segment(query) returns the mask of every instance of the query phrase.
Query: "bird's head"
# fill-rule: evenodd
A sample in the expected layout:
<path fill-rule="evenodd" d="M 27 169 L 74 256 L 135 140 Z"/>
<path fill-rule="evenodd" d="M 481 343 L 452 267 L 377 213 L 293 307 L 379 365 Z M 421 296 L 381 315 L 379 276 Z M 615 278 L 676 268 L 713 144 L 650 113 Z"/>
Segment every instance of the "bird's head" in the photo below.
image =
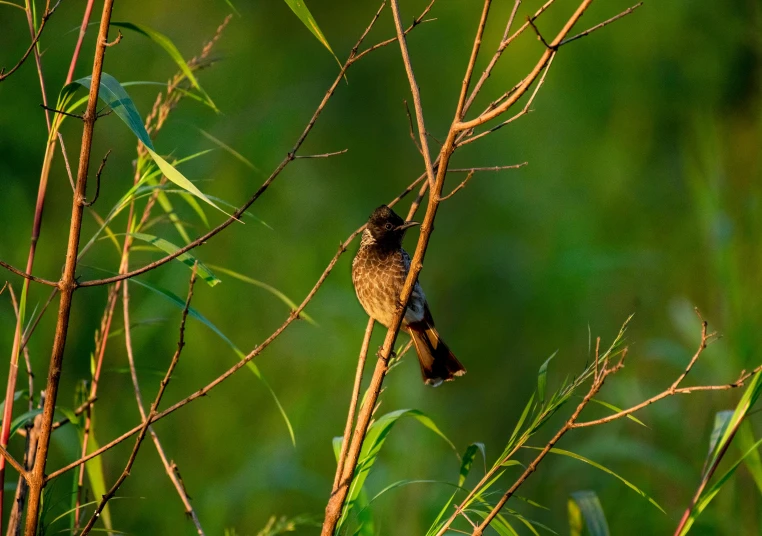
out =
<path fill-rule="evenodd" d="M 420 224 L 414 221 L 406 221 L 398 215 L 386 205 L 380 205 L 371 215 L 368 221 L 366 230 L 371 236 L 375 243 L 390 246 L 400 246 L 407 228 Z"/>

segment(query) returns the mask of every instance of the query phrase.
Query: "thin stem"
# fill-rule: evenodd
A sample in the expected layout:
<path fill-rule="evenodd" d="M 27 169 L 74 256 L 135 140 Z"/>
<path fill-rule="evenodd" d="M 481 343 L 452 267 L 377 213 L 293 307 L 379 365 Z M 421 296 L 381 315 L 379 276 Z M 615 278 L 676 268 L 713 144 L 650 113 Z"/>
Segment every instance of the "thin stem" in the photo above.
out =
<path fill-rule="evenodd" d="M 391 0 L 391 4 L 395 26 L 397 31 L 397 38 L 400 48 L 413 100 L 421 151 L 424 161 L 429 183 L 433 186 L 435 177 L 428 144 L 427 135 L 422 109 L 420 93 L 411 64 L 404 30 L 402 25 L 399 7 L 398 0 Z"/>
<path fill-rule="evenodd" d="M 90 91 L 85 114 L 76 188 L 72 201 L 72 212 L 64 271 L 59 285 L 60 291 L 59 312 L 49 370 L 40 435 L 34 466 L 29 479 L 30 491 L 26 519 L 25 536 L 35 536 L 36 532 L 42 491 L 45 481 L 45 469 L 66 341 L 73 294 L 76 288 L 75 276 L 83 210 L 82 200 L 85 194 L 96 114 L 96 109 L 110 20 L 114 0 L 105 0 L 101 20 L 94 58 Z"/>
<path fill-rule="evenodd" d="M 58 6 L 57 2 L 51 10 L 50 5 L 50 1 L 48 0 L 44 11 L 42 17 L 40 25 L 35 35 L 34 35 L 31 43 L 22 57 L 7 73 L 4 68 L 0 68 L 0 82 L 1 82 L 13 74 L 16 70 L 20 68 L 26 60 L 32 51 L 36 49 L 37 44 L 46 25 L 48 20 Z"/>
<path fill-rule="evenodd" d="M 197 265 L 194 265 L 189 285 L 189 289 L 182 314 L 179 331 L 179 338 L 175 352 L 157 393 L 148 415 L 143 421 L 130 456 L 121 475 L 101 500 L 92 516 L 81 532 L 81 536 L 86 536 L 93 527 L 107 503 L 116 493 L 119 488 L 129 475 L 153 417 L 157 414 L 157 410 L 173 372 L 177 365 L 185 344 L 184 340 L 185 326 L 196 279 L 196 271 Z"/>
<path fill-rule="evenodd" d="M 358 400 L 359 400 L 363 374 L 371 337 L 375 321 L 371 318 L 369 318 L 359 356 L 356 374 L 346 423 L 334 481 L 332 491 L 337 489 L 343 470 L 345 464 L 348 446 L 355 418 Z"/>

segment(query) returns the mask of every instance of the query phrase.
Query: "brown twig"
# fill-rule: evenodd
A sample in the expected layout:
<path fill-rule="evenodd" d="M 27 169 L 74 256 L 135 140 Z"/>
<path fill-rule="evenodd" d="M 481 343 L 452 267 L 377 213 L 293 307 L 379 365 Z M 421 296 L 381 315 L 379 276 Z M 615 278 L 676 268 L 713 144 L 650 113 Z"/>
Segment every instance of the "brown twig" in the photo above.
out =
<path fill-rule="evenodd" d="M 625 10 L 617 15 L 586 30 L 572 37 L 566 39 L 559 43 L 558 48 L 569 43 L 586 36 L 595 31 L 607 25 L 612 23 L 621 18 L 628 15 L 643 5 L 643 2 L 640 2 Z"/>
<path fill-rule="evenodd" d="M 90 207 L 96 202 L 99 195 L 100 186 L 101 180 L 101 174 L 106 164 L 108 157 L 110 154 L 111 150 L 109 149 L 103 158 L 101 164 L 100 164 L 96 174 L 96 190 L 93 199 L 90 201 L 85 201 L 83 198 L 83 205 L 86 207 Z"/>
<path fill-rule="evenodd" d="M 508 119 L 489 129 L 477 135 L 468 136 L 465 140 L 459 143 L 459 146 L 467 145 L 502 128 L 523 116 L 528 114 L 531 110 L 531 106 L 540 89 L 542 88 L 553 61 L 556 55 L 556 51 L 553 51 L 549 60 L 543 71 L 542 75 L 537 85 L 530 96 L 522 110 L 517 113 Z"/>
<path fill-rule="evenodd" d="M 87 2 L 79 32 L 77 41 L 74 52 L 73 52 L 71 61 L 65 84 L 66 86 L 73 81 L 74 73 L 84 37 L 87 29 L 94 3 L 94 0 L 88 0 Z"/>
<path fill-rule="evenodd" d="M 83 429 L 81 451 L 83 456 L 87 454 L 92 426 L 92 413 L 91 409 L 97 397 L 100 380 L 108 339 L 115 309 L 119 294 L 119 284 L 110 289 L 105 310 L 102 317 L 99 330 L 96 331 L 95 340 L 95 352 L 96 356 L 95 365 L 90 385 L 89 399 L 79 406 L 84 408 L 85 420 Z M 75 502 L 74 520 L 75 528 L 79 528 L 80 516 L 80 507 L 84 487 L 85 467 L 81 466 L 77 480 L 77 492 Z M 55 428 L 55 424 L 51 429 Z"/>
<path fill-rule="evenodd" d="M 414 145 L 421 156 L 423 156 L 423 152 L 421 148 L 420 144 L 418 140 L 415 136 L 413 120 L 407 100 L 403 100 L 404 104 L 408 121 L 409 135 Z"/>
<path fill-rule="evenodd" d="M 435 179 L 427 138 L 427 133 L 422 109 L 420 93 L 411 64 L 407 46 L 405 33 L 402 25 L 398 2 L 398 0 L 391 0 L 391 4 L 395 26 L 397 30 L 397 38 L 400 48 L 413 100 L 421 151 L 424 161 L 429 183 L 433 186 Z M 492 0 L 487 0 L 488 3 Z"/>
<path fill-rule="evenodd" d="M 167 474 L 175 488 L 183 504 L 186 514 L 194 522 L 198 536 L 204 536 L 204 532 L 199 519 L 190 502 L 190 498 L 180 478 L 176 465 L 168 459 L 158 436 L 153 427 L 149 426 L 148 431 Z M 129 305 L 129 287 L 128 282 L 124 282 L 122 295 L 125 339 L 125 345 L 135 397 L 141 419 L 144 423 L 148 419 L 140 389 L 132 346 Z M 186 309 L 183 314 L 188 314 Z"/>
<path fill-rule="evenodd" d="M 623 367 L 622 361 L 610 369 L 606 360 L 599 372 L 593 380 L 589 391 L 566 422 L 551 439 L 515 482 L 503 495 L 482 522 L 472 531 L 472 536 L 481 536 L 506 503 L 537 468 L 544 458 L 567 432 L 573 428 L 577 418 L 590 401 L 600 390 L 608 376 L 615 373 Z"/>
<path fill-rule="evenodd" d="M 334 152 L 320 154 L 306 155 L 298 155 L 294 156 L 294 159 L 305 159 L 322 158 L 326 158 L 343 154 L 348 153 L 348 148 L 343 150 Z"/>
<path fill-rule="evenodd" d="M 538 77 L 555 53 L 555 49 L 571 30 L 587 9 L 593 0 L 583 0 L 579 5 L 577 9 L 557 35 L 548 45 L 544 53 L 533 69 L 514 93 L 498 106 L 472 120 L 458 122 L 454 127 L 456 131 L 468 130 L 494 119 L 501 115 L 515 104 L 526 92 Z"/>
<path fill-rule="evenodd" d="M 627 416 L 660 400 L 676 394 L 686 394 L 697 391 L 708 390 L 721 390 L 741 387 L 747 379 L 762 369 L 762 365 L 750 373 L 742 373 L 735 382 L 724 385 L 700 386 L 679 388 L 681 383 L 689 373 L 709 343 L 716 339 L 717 335 L 715 332 L 707 333 L 707 323 L 696 309 L 702 325 L 701 338 L 698 348 L 684 370 L 668 389 L 634 406 L 599 419 L 575 423 L 572 428 L 580 428 L 600 425 Z"/>
<path fill-rule="evenodd" d="M 39 28 L 34 36 L 30 45 L 24 54 L 14 67 L 6 72 L 4 68 L 0 68 L 0 82 L 1 82 L 13 74 L 26 60 L 32 51 L 35 49 L 43 31 L 49 19 L 55 11 L 61 1 L 59 0 L 51 9 L 50 4 L 50 0 L 48 0 L 44 11 L 42 17 Z"/>
<path fill-rule="evenodd" d="M 444 201 L 450 198 L 461 189 L 465 187 L 467 183 L 468 183 L 475 173 L 475 171 L 473 170 L 468 173 L 468 174 L 465 180 L 464 180 L 457 186 L 452 190 L 450 194 L 446 195 L 447 196 L 440 197 L 440 201 Z"/>
<path fill-rule="evenodd" d="M 0 266 L 19 276 L 29 280 L 49 286 L 57 287 L 59 283 L 40 278 L 27 273 L 20 270 L 0 260 Z"/>
<path fill-rule="evenodd" d="M 35 461 L 29 480 L 30 489 L 25 532 L 26 536 L 35 536 L 39 514 L 42 491 L 45 481 L 45 468 L 56 402 L 73 295 L 76 285 L 75 275 L 83 209 L 82 201 L 85 193 L 95 120 L 96 109 L 105 49 L 102 43 L 108 32 L 113 0 L 105 0 L 99 31 L 99 38 L 94 57 L 91 86 L 85 114 L 76 189 L 72 201 L 72 211 L 65 266 L 59 286 L 60 294 L 59 313 L 50 363 L 40 435 Z"/>
<path fill-rule="evenodd" d="M 194 265 L 189 285 L 189 289 L 182 314 L 179 331 L 179 338 L 176 350 L 160 386 L 149 413 L 143 421 L 130 456 L 121 475 L 110 489 L 101 499 L 92 516 L 81 532 L 81 536 L 86 536 L 92 528 L 109 500 L 114 496 L 121 485 L 129 475 L 147 431 L 152 421 L 152 418 L 156 416 L 158 408 L 166 388 L 177 365 L 185 344 L 184 339 L 186 321 L 193 293 L 193 289 L 196 279 L 196 271 L 197 265 Z"/>
<path fill-rule="evenodd" d="M 332 491 L 336 491 L 345 464 L 348 446 L 354 422 L 358 402 L 360 395 L 363 373 L 370 343 L 372 333 L 375 322 L 372 318 L 369 318 L 359 356 L 356 374 L 349 409 L 339 456 L 338 455 L 337 468 Z"/>

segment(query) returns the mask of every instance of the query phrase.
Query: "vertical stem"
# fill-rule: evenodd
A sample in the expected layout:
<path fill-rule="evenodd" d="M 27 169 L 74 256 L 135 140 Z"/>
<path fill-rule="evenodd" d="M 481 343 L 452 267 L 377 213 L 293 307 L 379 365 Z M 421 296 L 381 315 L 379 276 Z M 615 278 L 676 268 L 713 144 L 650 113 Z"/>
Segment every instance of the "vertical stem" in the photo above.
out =
<path fill-rule="evenodd" d="M 373 318 L 369 318 L 364 337 L 361 347 L 353 390 L 340 452 L 337 462 L 337 467 L 332 491 L 336 491 L 342 476 L 347 454 L 348 447 L 355 418 L 364 369 L 373 329 L 375 322 Z"/>
<path fill-rule="evenodd" d="M 65 264 L 63 274 L 59 284 L 60 294 L 59 311 L 49 370 L 40 434 L 35 461 L 29 480 L 30 487 L 25 536 L 35 536 L 40 510 L 40 504 L 45 475 L 45 469 L 61 372 L 73 294 L 77 286 L 75 276 L 85 194 L 94 127 L 97 116 L 97 101 L 112 9 L 114 0 L 105 0 L 103 8 L 93 64 L 91 86 L 86 110 L 83 119 L 84 124 L 76 185 L 72 201 L 72 212 Z"/>

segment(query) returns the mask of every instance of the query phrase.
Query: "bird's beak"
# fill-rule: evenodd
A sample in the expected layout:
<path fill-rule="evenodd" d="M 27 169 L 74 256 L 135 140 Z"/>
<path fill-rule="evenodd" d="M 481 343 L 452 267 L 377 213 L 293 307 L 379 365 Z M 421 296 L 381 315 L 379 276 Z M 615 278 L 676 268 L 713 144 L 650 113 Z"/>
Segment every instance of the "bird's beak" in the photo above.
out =
<path fill-rule="evenodd" d="M 408 221 L 403 224 L 395 228 L 396 231 L 402 231 L 414 226 L 420 225 L 420 223 L 416 221 Z"/>

